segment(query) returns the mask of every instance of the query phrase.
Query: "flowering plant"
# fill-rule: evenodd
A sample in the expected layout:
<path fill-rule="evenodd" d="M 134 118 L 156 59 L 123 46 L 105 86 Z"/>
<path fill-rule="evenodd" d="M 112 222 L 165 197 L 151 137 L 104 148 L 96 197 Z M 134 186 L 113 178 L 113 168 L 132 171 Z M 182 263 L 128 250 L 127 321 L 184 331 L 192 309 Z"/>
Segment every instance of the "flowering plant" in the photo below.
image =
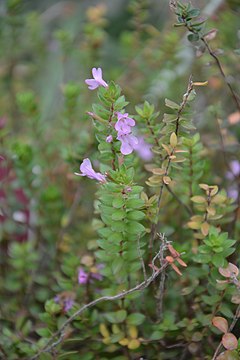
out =
<path fill-rule="evenodd" d="M 171 14 L 161 3 L 130 0 L 128 8 L 113 3 L 109 8 L 102 4 L 91 5 L 81 2 L 59 2 L 49 8 L 44 0 L 41 12 L 29 12 L 35 6 L 16 0 L 7 2 L 1 9 L 1 47 L 0 76 L 3 81 L 0 86 L 0 143 L 2 147 L 0 158 L 0 248 L 2 255 L 0 262 L 0 359 L 48 360 L 52 359 L 85 360 L 176 359 L 237 360 L 239 356 L 239 325 L 240 287 L 238 247 L 240 194 L 239 179 L 239 139 L 238 50 L 237 33 L 239 26 L 235 2 L 216 9 L 216 2 L 210 1 L 204 10 L 215 27 L 207 31 L 206 19 L 200 16 L 200 11 L 185 1 L 170 1 Z M 220 53 L 219 47 L 224 48 L 225 53 Z M 186 46 L 185 38 L 192 44 Z M 91 70 L 92 78 L 86 78 Z"/>

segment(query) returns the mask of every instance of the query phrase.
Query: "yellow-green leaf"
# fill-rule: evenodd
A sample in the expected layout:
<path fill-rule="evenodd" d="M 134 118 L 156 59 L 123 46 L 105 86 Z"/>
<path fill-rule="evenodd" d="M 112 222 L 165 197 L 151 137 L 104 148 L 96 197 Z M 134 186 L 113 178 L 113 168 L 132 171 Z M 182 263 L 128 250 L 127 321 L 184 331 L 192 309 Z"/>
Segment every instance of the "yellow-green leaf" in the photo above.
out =
<path fill-rule="evenodd" d="M 176 147 L 178 143 L 178 139 L 176 134 L 174 133 L 176 132 L 173 132 L 170 137 L 170 146 L 171 144 L 172 148 L 175 148 Z"/>
<path fill-rule="evenodd" d="M 194 196 L 190 198 L 192 199 L 191 200 L 195 203 L 200 203 L 198 204 L 206 203 L 206 199 L 202 196 Z"/>
<path fill-rule="evenodd" d="M 206 222 L 204 222 L 201 226 L 201 231 L 204 236 L 207 236 L 209 232 L 210 225 Z"/>

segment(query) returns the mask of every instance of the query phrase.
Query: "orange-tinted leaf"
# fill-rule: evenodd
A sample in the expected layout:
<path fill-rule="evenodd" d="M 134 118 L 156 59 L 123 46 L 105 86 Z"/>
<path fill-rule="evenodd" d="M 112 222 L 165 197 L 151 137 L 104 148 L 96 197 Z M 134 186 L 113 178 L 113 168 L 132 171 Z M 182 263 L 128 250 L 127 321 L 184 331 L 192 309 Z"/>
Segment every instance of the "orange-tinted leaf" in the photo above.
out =
<path fill-rule="evenodd" d="M 175 250 L 171 244 L 168 244 L 168 249 L 173 257 L 178 257 L 179 255 L 179 253 Z"/>
<path fill-rule="evenodd" d="M 220 267 L 219 270 L 218 268 L 220 274 L 225 277 L 227 278 L 231 277 L 232 273 L 234 276 L 238 276 L 239 272 L 239 270 L 237 266 L 231 263 L 228 263 L 228 266 L 225 268 Z"/>
<path fill-rule="evenodd" d="M 191 221 L 187 223 L 188 227 L 192 229 L 197 230 L 201 228 L 201 223 L 199 222 L 193 221 Z"/>
<path fill-rule="evenodd" d="M 209 232 L 210 225 L 206 222 L 204 222 L 201 226 L 201 231 L 204 236 L 207 236 Z"/>
<path fill-rule="evenodd" d="M 228 329 L 228 323 L 226 319 L 222 317 L 214 317 L 212 320 L 212 324 L 222 332 L 225 333 L 227 333 Z"/>
<path fill-rule="evenodd" d="M 169 183 L 170 185 L 171 179 L 171 178 L 167 176 L 163 176 L 163 182 L 168 185 Z"/>
<path fill-rule="evenodd" d="M 155 271 L 158 271 L 159 269 L 157 266 L 153 265 L 151 263 L 147 265 Z"/>
<path fill-rule="evenodd" d="M 175 272 L 181 276 L 182 276 L 182 274 L 178 268 L 173 262 L 171 265 L 171 266 Z"/>
<path fill-rule="evenodd" d="M 236 337 L 231 333 L 227 333 L 223 335 L 222 339 L 222 343 L 224 347 L 228 350 L 232 350 L 237 349 L 238 345 L 238 341 Z"/>
<path fill-rule="evenodd" d="M 237 266 L 231 263 L 229 263 L 228 266 L 229 271 L 236 276 L 240 275 L 239 274 L 239 270 Z"/>
<path fill-rule="evenodd" d="M 228 116 L 228 120 L 231 125 L 238 124 L 236 123 L 240 122 L 240 112 L 236 111 L 238 112 L 235 112 L 231 114 Z"/>
<path fill-rule="evenodd" d="M 181 266 L 186 267 L 187 267 L 187 265 L 181 258 L 177 258 L 176 260 Z"/>
<path fill-rule="evenodd" d="M 166 260 L 171 264 L 174 262 L 174 258 L 171 256 L 166 256 Z"/>

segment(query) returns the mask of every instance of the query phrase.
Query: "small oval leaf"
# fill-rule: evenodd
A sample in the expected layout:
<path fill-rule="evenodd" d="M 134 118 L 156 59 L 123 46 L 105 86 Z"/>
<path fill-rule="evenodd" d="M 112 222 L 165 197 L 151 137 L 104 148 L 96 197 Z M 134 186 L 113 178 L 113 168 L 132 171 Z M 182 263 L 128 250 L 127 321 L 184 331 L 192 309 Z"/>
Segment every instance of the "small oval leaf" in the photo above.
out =
<path fill-rule="evenodd" d="M 231 333 L 227 333 L 223 335 L 222 339 L 222 343 L 224 347 L 228 350 L 232 350 L 237 349 L 238 345 L 238 341 L 236 337 Z"/>
<path fill-rule="evenodd" d="M 212 324 L 222 332 L 225 333 L 227 333 L 228 329 L 228 323 L 226 319 L 222 317 L 214 317 L 212 320 Z"/>

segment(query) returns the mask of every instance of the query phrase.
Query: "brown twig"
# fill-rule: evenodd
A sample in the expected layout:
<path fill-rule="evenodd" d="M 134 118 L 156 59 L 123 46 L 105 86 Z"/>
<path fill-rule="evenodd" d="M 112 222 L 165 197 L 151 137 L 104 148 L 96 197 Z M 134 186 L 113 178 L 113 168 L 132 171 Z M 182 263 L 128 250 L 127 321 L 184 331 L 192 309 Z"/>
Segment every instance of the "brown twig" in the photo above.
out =
<path fill-rule="evenodd" d="M 237 94 L 236 94 L 226 76 L 223 69 L 220 61 L 216 54 L 214 53 L 208 43 L 204 37 L 203 35 L 200 39 L 203 42 L 207 49 L 210 56 L 214 59 L 217 66 L 225 82 L 229 89 L 233 99 L 238 109 L 239 112 L 240 110 L 240 101 Z"/>
<path fill-rule="evenodd" d="M 168 191 L 178 202 L 181 206 L 183 206 L 189 215 L 192 215 L 193 213 L 190 207 L 181 200 L 173 191 L 167 184 L 165 186 Z"/>
<path fill-rule="evenodd" d="M 215 53 L 212 50 L 210 46 L 204 36 L 203 34 L 200 38 L 201 42 L 202 41 L 206 48 L 209 54 L 214 60 L 219 70 L 221 75 L 229 89 L 233 100 L 235 103 L 237 107 L 238 111 L 240 111 L 240 102 L 239 97 L 235 92 L 233 89 L 231 84 L 227 78 L 227 76 L 226 76 L 221 63 L 219 59 Z M 185 26 L 188 30 L 190 32 L 194 34 L 198 34 L 199 33 L 188 24 L 186 19 L 183 19 L 185 24 Z"/>

